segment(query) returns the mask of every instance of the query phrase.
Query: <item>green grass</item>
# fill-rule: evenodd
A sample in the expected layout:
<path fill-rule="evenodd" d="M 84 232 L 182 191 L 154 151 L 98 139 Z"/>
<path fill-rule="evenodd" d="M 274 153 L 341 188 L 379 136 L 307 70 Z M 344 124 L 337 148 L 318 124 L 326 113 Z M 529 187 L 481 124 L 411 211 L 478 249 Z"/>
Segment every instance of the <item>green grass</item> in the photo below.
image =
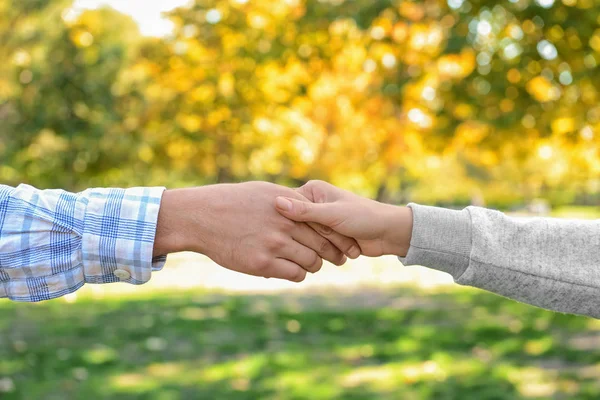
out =
<path fill-rule="evenodd" d="M 425 293 L 407 288 L 363 290 L 359 293 L 288 294 L 248 296 L 185 292 L 99 300 L 81 299 L 70 305 L 61 299 L 37 304 L 0 303 L 0 390 L 0 399 L 142 399 L 159 400 L 182 399 L 516 399 L 526 398 L 595 399 L 600 398 L 600 324 L 596 320 L 544 311 L 479 291 L 455 288 L 447 293 Z"/>

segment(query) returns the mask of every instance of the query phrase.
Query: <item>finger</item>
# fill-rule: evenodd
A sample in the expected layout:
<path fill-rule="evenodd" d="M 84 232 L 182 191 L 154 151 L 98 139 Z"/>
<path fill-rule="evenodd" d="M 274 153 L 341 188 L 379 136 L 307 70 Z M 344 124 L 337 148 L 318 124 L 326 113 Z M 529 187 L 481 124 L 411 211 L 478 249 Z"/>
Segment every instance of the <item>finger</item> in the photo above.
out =
<path fill-rule="evenodd" d="M 276 254 L 278 258 L 286 259 L 298 265 L 307 271 L 313 273 L 319 271 L 322 265 L 322 258 L 311 248 L 298 241 L 294 238 L 294 234 L 291 235 L 294 240 L 290 240 L 289 243 L 279 249 Z M 313 234 L 317 235 L 313 230 Z M 309 229 L 311 228 L 307 227 L 305 228 Z"/>
<path fill-rule="evenodd" d="M 331 227 L 309 221 L 309 226 L 319 234 L 327 239 L 340 250 L 349 257 L 354 259 L 359 257 L 362 253 L 360 246 L 355 239 L 345 236 L 335 231 Z M 330 185 L 321 181 L 311 181 L 296 190 L 310 201 L 314 203 L 326 203 L 325 193 L 315 193 L 318 187 L 322 188 Z"/>
<path fill-rule="evenodd" d="M 296 189 L 297 192 L 312 202 L 317 203 L 323 203 L 332 202 L 336 200 L 342 192 L 344 191 L 326 182 L 317 180 L 311 180 L 302 186 Z"/>
<path fill-rule="evenodd" d="M 346 260 L 344 253 L 339 249 L 333 245 L 330 241 L 319 234 L 313 229 L 305 223 L 296 223 L 296 227 L 292 230 L 291 235 L 294 240 L 315 252 L 316 255 L 336 265 L 343 265 Z"/>
<path fill-rule="evenodd" d="M 312 202 L 315 202 L 314 194 L 310 186 L 308 185 L 304 185 L 300 187 L 295 189 L 296 192 L 300 194 L 307 199 Z"/>
<path fill-rule="evenodd" d="M 332 228 L 336 221 L 335 206 L 332 207 L 332 203 L 314 203 L 307 201 L 302 201 L 286 197 L 280 196 L 276 198 L 275 203 L 276 209 L 284 216 L 292 220 L 300 222 L 316 222 Z"/>
<path fill-rule="evenodd" d="M 318 223 L 309 222 L 308 225 L 320 235 L 333 244 L 338 249 L 344 253 L 344 254 L 353 259 L 358 258 L 362 252 L 360 247 L 356 240 L 341 234 L 329 227 Z M 321 254 L 320 254 L 323 258 L 327 258 Z"/>
<path fill-rule="evenodd" d="M 295 282 L 301 282 L 306 278 L 307 271 L 296 264 L 286 259 L 280 258 L 276 258 L 273 262 L 269 275 L 274 278 L 283 279 Z"/>

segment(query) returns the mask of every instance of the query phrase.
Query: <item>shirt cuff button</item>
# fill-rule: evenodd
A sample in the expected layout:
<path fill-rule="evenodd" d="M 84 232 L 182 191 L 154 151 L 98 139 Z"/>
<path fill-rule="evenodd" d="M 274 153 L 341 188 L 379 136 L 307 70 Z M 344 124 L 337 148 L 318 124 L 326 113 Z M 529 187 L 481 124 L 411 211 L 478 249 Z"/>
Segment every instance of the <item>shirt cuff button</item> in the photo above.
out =
<path fill-rule="evenodd" d="M 130 278 L 131 276 L 131 275 L 128 271 L 121 269 L 117 269 L 113 272 L 115 276 L 121 280 L 126 280 Z"/>

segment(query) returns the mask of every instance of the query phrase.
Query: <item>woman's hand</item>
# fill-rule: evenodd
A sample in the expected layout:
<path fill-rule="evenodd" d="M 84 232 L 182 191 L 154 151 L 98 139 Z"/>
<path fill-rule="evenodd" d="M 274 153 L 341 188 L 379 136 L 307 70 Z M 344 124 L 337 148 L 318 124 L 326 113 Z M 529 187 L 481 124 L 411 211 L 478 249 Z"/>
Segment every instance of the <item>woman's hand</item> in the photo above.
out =
<path fill-rule="evenodd" d="M 405 256 L 409 248 L 412 231 L 412 211 L 407 207 L 400 207 L 381 203 L 376 201 L 361 197 L 322 181 L 311 181 L 297 190 L 301 194 L 308 200 L 281 196 L 276 198 L 276 209 L 284 216 L 294 221 L 313 223 L 313 229 L 316 225 L 319 233 L 325 237 L 330 234 L 335 233 L 354 238 L 360 246 L 361 254 L 374 257 L 389 254 Z"/>

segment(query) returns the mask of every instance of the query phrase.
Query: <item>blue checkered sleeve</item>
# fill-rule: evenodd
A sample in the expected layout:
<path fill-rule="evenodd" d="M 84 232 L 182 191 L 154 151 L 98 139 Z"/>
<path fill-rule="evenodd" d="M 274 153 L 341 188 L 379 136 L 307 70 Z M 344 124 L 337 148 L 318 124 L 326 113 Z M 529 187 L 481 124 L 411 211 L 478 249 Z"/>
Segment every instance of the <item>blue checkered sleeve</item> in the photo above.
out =
<path fill-rule="evenodd" d="M 160 203 L 164 188 L 133 188 L 125 189 L 107 188 L 89 189 L 79 193 L 71 193 L 61 190 L 39 190 L 26 184 L 14 188 L 0 184 L 0 297 L 6 297 L 12 300 L 34 302 L 56 298 L 75 291 L 87 283 L 127 282 L 133 284 L 143 284 L 149 280 L 153 271 L 161 270 L 167 257 L 152 258 L 154 241 Z"/>

